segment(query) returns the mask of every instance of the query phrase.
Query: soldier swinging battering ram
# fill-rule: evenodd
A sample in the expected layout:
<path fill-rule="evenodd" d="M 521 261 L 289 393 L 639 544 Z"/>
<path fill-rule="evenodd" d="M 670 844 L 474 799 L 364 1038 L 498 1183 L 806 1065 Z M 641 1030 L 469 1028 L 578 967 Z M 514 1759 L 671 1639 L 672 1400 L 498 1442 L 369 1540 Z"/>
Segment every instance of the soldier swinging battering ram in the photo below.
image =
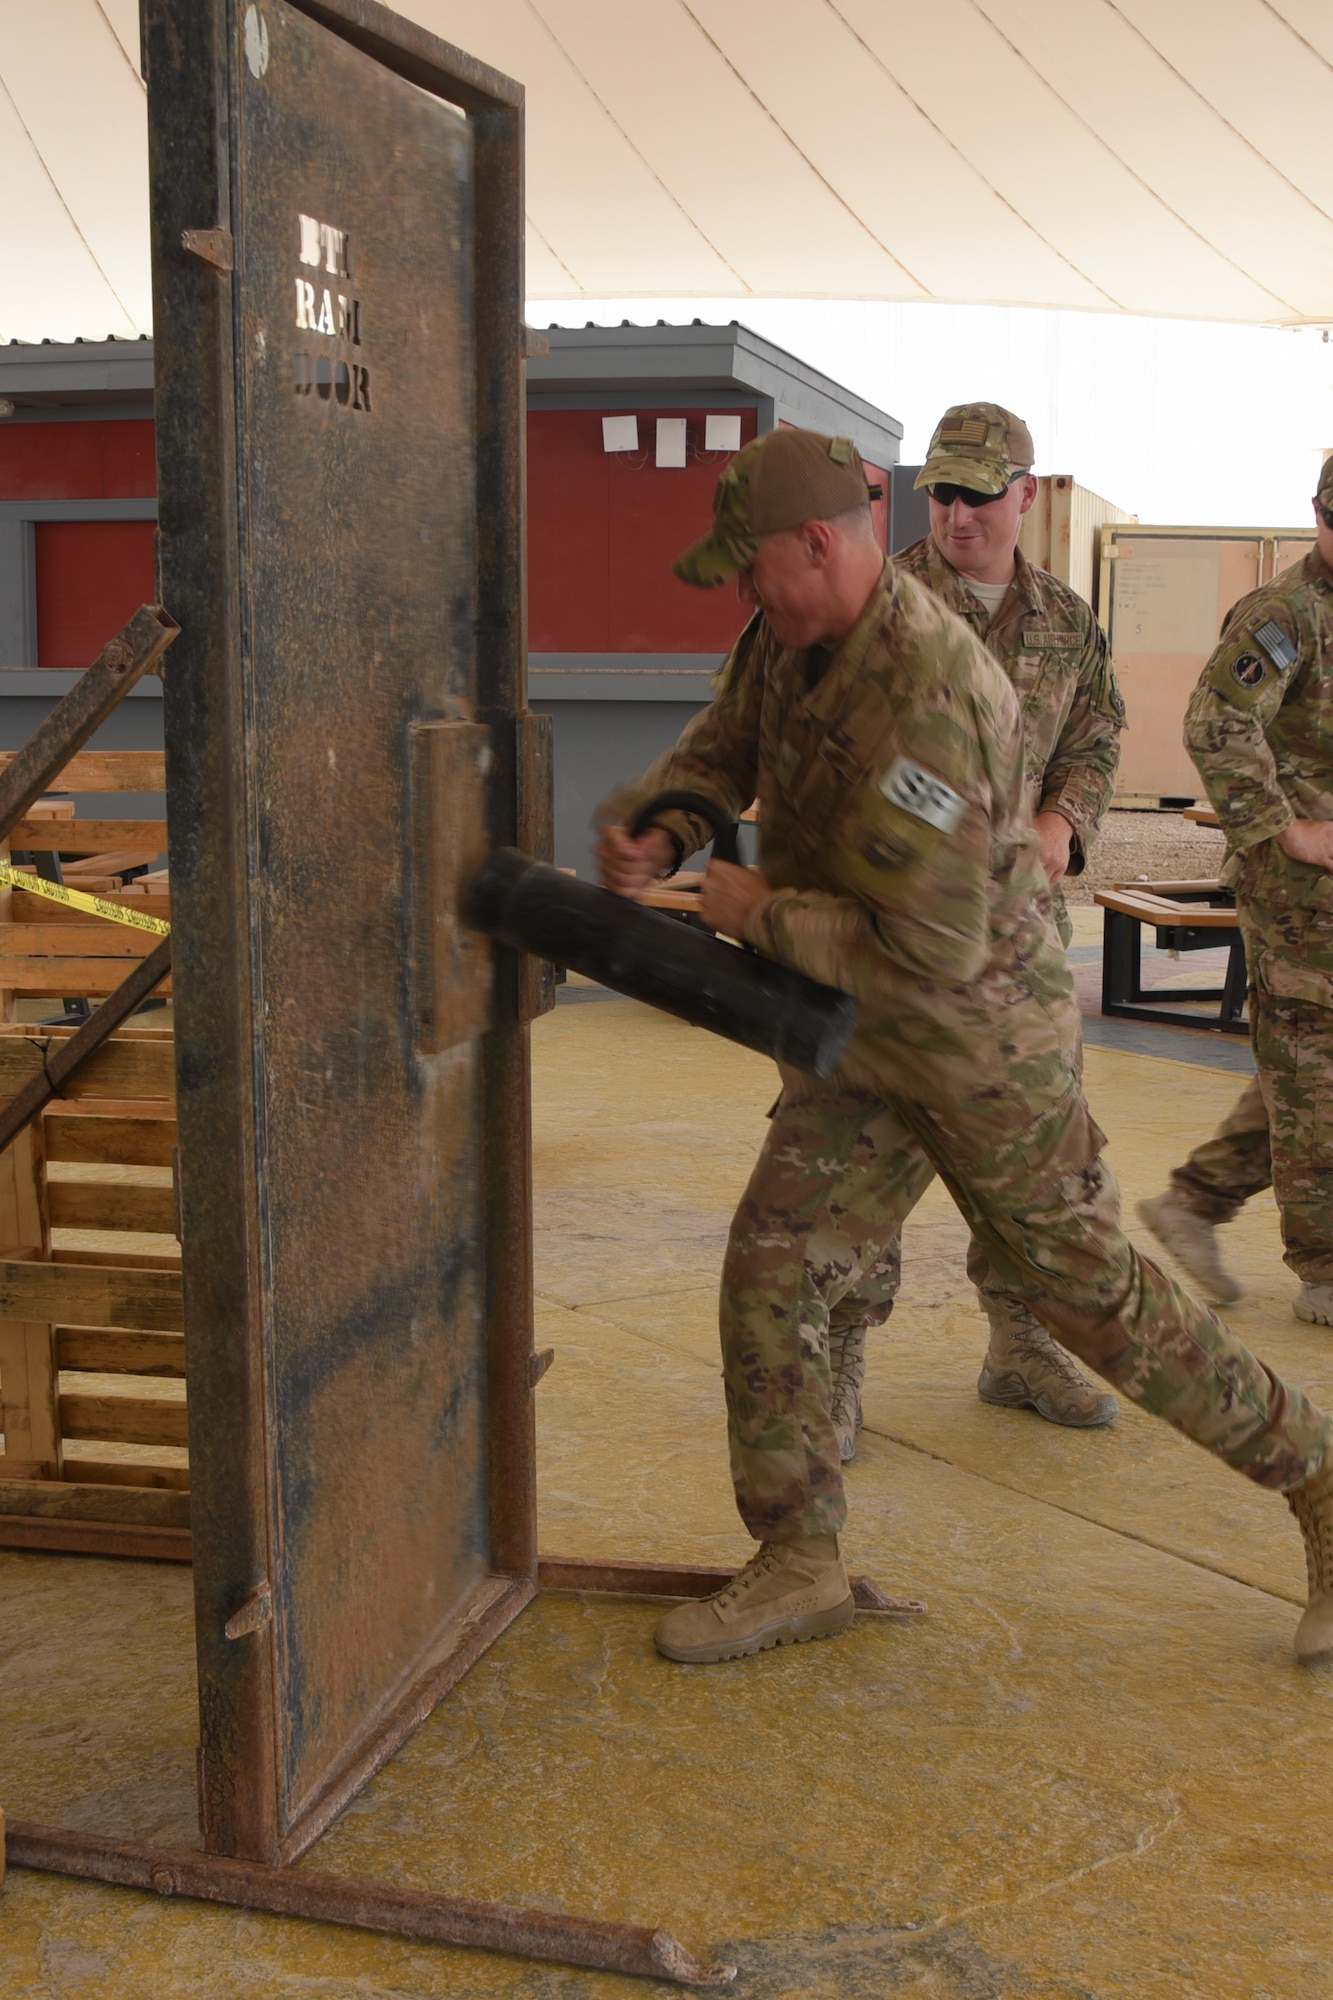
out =
<path fill-rule="evenodd" d="M 674 811 L 635 840 L 624 823 L 649 796 L 685 786 L 734 818 L 757 795 L 760 805 L 760 870 L 710 862 L 700 902 L 705 922 L 858 999 L 858 1021 L 840 1063 L 826 1081 L 787 1068 L 771 1128 L 733 1222 L 722 1276 L 720 1322 L 732 1470 L 739 1512 L 760 1547 L 751 1562 L 716 1596 L 670 1610 L 656 1628 L 659 1650 L 679 1661 L 712 1662 L 842 1630 L 854 1611 L 837 1541 L 846 1516 L 839 1445 L 830 1412 L 829 1322 L 843 1297 L 878 1281 L 906 1217 L 936 1172 L 943 1178 L 999 1282 L 1099 1376 L 1258 1483 L 1285 1493 L 1305 1535 L 1311 1593 L 1294 1644 L 1303 1662 L 1333 1658 L 1333 1423 L 1296 1387 L 1279 1380 L 1213 1313 L 1137 1252 L 1120 1229 L 1118 1193 L 1078 1079 L 1079 1020 L 1033 825 L 1019 705 L 1007 675 L 966 624 L 883 556 L 872 533 L 864 472 L 849 441 L 787 429 L 748 444 L 718 482 L 713 530 L 677 561 L 679 575 L 705 587 L 733 577 L 756 613 L 718 677 L 713 701 L 646 775 L 610 800 L 597 852 L 606 886 L 628 896 L 705 844 L 706 826 Z"/>

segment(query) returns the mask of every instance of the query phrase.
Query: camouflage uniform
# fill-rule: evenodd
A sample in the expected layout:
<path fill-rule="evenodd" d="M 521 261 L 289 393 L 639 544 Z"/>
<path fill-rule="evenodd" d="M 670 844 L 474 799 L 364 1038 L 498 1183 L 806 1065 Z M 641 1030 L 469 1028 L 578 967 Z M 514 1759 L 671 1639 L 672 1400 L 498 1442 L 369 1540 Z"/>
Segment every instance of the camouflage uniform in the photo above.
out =
<path fill-rule="evenodd" d="M 1275 837 L 1295 819 L 1333 820 L 1333 574 L 1316 549 L 1276 580 L 1241 599 L 1228 616 L 1220 644 L 1206 665 L 1186 712 L 1185 739 L 1227 838 L 1228 856 L 1222 879 L 1234 887 L 1249 966 L 1251 1035 L 1271 1132 L 1272 1180 L 1281 1212 L 1286 1261 L 1308 1285 L 1333 1285 L 1333 874 L 1287 856 Z M 1238 1165 L 1220 1176 L 1224 1193 L 1242 1198 L 1258 1166 L 1259 1142 L 1251 1121 L 1242 1147 L 1228 1147 Z M 1199 1155 L 1181 1173 L 1188 1179 Z"/>
<path fill-rule="evenodd" d="M 668 786 L 703 791 L 733 818 L 758 794 L 762 867 L 774 891 L 750 913 L 747 940 L 770 956 L 857 995 L 859 1021 L 836 1074 L 826 1082 L 784 1071 L 784 1093 L 731 1231 L 722 1280 L 721 1324 L 733 1475 L 741 1514 L 752 1534 L 775 1542 L 838 1531 L 845 1516 L 841 1467 L 828 1409 L 829 1320 L 848 1293 L 881 1283 L 905 1218 L 934 1172 L 941 1174 L 1004 1285 L 1103 1377 L 1262 1484 L 1290 1489 L 1318 1464 L 1333 1428 L 1299 1391 L 1283 1385 L 1206 1309 L 1137 1253 L 1119 1227 L 1116 1190 L 1076 1077 L 1079 1019 L 1068 971 L 1053 930 L 1031 821 L 1019 704 L 1001 668 L 962 624 L 913 579 L 887 566 L 858 623 L 812 685 L 808 655 L 783 648 L 759 617 L 720 674 L 715 698 L 644 778 L 610 805 L 619 816 Z M 663 819 L 690 853 L 704 844 L 708 829 L 683 814 Z M 723 479 L 711 548 L 725 543 L 729 499 Z"/>
<path fill-rule="evenodd" d="M 1211 1139 L 1196 1148 L 1182 1167 L 1172 1170 L 1171 1185 L 1188 1210 L 1213 1226 L 1230 1222 L 1248 1199 L 1272 1185 L 1272 1158 L 1268 1113 L 1259 1076 L 1255 1075 Z"/>
<path fill-rule="evenodd" d="M 893 557 L 896 566 L 915 577 L 973 630 L 1003 667 L 1018 698 L 1024 731 L 1026 784 L 1033 811 L 1057 810 L 1073 827 L 1069 872 L 1076 875 L 1085 868 L 1088 848 L 1110 803 L 1115 783 L 1124 710 L 1107 641 L 1088 604 L 1072 589 L 1015 551 L 1015 573 L 1007 594 L 993 616 L 943 554 L 930 534 Z M 848 1295 L 833 1323 L 835 1343 L 846 1327 L 882 1325 L 892 1310 L 901 1264 L 900 1246 L 895 1245 L 882 1281 L 862 1296 Z M 1027 1319 L 1020 1303 L 997 1278 L 976 1241 L 972 1243 L 967 1268 L 1002 1343 L 1007 1330 Z M 1054 920 L 1066 948 L 1073 938 L 1062 884 L 1050 890 Z M 1081 1410 L 1089 1392 L 1081 1386 Z"/>
<path fill-rule="evenodd" d="M 1026 780 L 1034 812 L 1048 809 L 1060 813 L 1074 829 L 1068 874 L 1077 876 L 1085 868 L 1088 848 L 1110 803 L 1115 784 L 1124 711 L 1107 642 L 1088 604 L 1071 588 L 1015 552 L 1015 576 L 1003 603 L 993 618 L 928 535 L 894 557 L 895 565 L 918 579 L 971 628 L 1003 666 L 1019 700 L 1025 738 Z M 1072 936 L 1062 888 L 1057 885 L 1052 898 L 1061 939 L 1068 946 Z"/>

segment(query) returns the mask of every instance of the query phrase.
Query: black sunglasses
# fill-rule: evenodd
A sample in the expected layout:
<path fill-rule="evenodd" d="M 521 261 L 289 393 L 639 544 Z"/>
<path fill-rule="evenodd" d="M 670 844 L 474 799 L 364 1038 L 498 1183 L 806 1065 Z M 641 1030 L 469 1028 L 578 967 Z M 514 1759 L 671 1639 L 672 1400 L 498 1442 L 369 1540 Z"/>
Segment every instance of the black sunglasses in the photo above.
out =
<path fill-rule="evenodd" d="M 1317 513 L 1326 527 L 1333 529 L 1333 508 L 1326 507 L 1317 499 L 1315 505 Z"/>
<path fill-rule="evenodd" d="M 928 485 L 927 490 L 931 499 L 948 508 L 958 499 L 971 509 L 976 509 L 990 504 L 999 498 L 1000 494 L 982 492 L 949 482 L 936 482 Z M 1018 480 L 1027 476 L 1027 469 L 1022 469 L 1009 476 L 1003 491 Z"/>

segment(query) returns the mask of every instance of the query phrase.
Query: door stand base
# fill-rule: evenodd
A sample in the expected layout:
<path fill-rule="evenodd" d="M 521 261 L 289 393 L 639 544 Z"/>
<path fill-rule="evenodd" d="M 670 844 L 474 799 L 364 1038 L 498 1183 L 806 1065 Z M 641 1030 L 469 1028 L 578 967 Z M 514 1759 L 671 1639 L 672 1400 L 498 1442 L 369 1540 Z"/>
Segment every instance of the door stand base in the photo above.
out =
<path fill-rule="evenodd" d="M 668 1981 L 693 1989 L 723 1988 L 732 1982 L 737 1968 L 699 1959 L 666 1930 L 469 1899 L 181 1849 L 166 1849 L 131 1840 L 10 1820 L 5 1841 L 8 1865 L 271 1913 L 368 1929 L 420 1940 Z M 663 1598 L 703 1597 L 725 1585 L 733 1571 L 699 1566 L 551 1557 L 538 1561 L 538 1589 Z M 918 1616 L 927 1609 L 919 1600 L 889 1597 L 869 1577 L 850 1578 L 857 1608 L 864 1611 Z"/>

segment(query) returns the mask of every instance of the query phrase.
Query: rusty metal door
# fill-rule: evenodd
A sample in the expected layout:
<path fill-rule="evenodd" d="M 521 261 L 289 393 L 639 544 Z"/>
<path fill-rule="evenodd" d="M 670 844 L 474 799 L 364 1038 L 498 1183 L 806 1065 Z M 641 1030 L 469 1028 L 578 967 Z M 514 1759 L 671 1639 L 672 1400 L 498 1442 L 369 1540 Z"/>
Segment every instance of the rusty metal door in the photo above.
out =
<path fill-rule="evenodd" d="M 522 704 L 518 90 L 361 0 L 144 0 L 152 159 L 162 597 L 184 629 L 165 684 L 185 1291 L 201 1718 L 200 1817 L 210 1850 L 280 1860 L 303 1848 L 525 1600 L 532 1587 L 526 1072 L 517 967 L 502 961 L 493 995 L 489 956 L 454 920 L 458 889 L 494 838 L 523 837 L 515 721 Z"/>

